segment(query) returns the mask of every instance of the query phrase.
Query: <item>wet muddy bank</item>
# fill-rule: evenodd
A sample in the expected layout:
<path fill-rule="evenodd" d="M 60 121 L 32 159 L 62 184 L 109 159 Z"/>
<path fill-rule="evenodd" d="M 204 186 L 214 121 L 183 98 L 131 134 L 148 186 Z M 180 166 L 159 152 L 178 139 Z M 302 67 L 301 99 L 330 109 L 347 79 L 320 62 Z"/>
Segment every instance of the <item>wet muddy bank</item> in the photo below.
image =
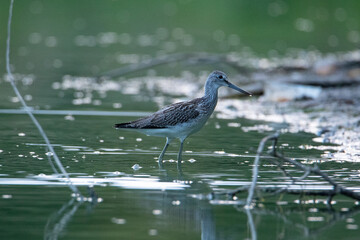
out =
<path fill-rule="evenodd" d="M 280 123 L 284 123 L 288 125 L 287 129 L 282 129 L 281 131 L 296 133 L 301 131 L 317 135 L 313 140 L 322 143 L 332 143 L 338 145 L 333 147 L 329 153 L 322 156 L 330 160 L 358 162 L 360 158 L 360 85 L 351 86 L 328 88 L 322 89 L 320 95 L 315 99 L 309 99 L 285 101 L 269 101 L 265 96 L 261 96 L 255 99 L 245 99 L 239 100 L 227 99 L 220 101 L 218 107 L 219 112 L 218 117 L 241 117 L 253 120 L 257 120 Z M 272 128 L 267 130 L 276 130 Z"/>

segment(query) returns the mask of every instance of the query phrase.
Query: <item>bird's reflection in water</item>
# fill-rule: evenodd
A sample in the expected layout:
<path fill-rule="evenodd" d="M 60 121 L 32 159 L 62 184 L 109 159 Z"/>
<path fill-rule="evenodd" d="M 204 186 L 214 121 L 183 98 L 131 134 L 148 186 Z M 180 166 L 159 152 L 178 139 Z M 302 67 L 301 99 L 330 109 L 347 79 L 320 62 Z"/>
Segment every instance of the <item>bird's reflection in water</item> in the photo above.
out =
<path fill-rule="evenodd" d="M 161 213 L 157 218 L 158 223 L 167 229 L 174 229 L 181 228 L 184 232 L 192 234 L 201 235 L 201 239 L 208 240 L 213 240 L 217 238 L 214 216 L 212 212 L 211 206 L 208 201 L 200 201 L 190 197 L 186 194 L 177 192 L 175 194 L 167 192 L 158 193 L 150 192 L 142 192 L 136 191 L 145 199 L 151 199 L 155 196 L 160 201 L 150 201 L 145 204 L 143 202 L 134 202 L 135 206 L 141 208 L 141 212 L 154 212 L 154 209 L 159 209 Z M 89 206 L 88 212 L 92 214 L 96 214 L 93 209 L 97 201 L 79 201 L 74 197 L 67 202 L 58 210 L 51 215 L 48 219 L 44 231 L 44 239 L 49 240 L 56 240 L 66 235 L 66 230 L 72 222 L 72 220 L 80 206 L 87 203 Z"/>
<path fill-rule="evenodd" d="M 254 240 L 262 237 L 268 229 L 268 221 L 277 222 L 276 236 L 294 237 L 296 233 L 301 238 L 310 238 L 320 236 L 330 228 L 336 227 L 347 219 L 351 218 L 360 213 L 360 206 L 349 208 L 346 212 L 332 209 L 318 208 L 316 214 L 320 216 L 325 220 L 315 225 L 310 222 L 306 221 L 307 217 L 314 217 L 310 210 L 315 208 L 306 204 L 301 208 L 297 205 L 290 204 L 285 206 L 278 206 L 270 204 L 265 208 L 257 207 L 250 209 L 245 209 L 242 201 L 220 201 L 209 200 L 206 196 L 194 195 L 193 189 L 188 189 L 181 191 L 156 191 L 122 190 L 118 192 L 118 199 L 114 202 L 104 202 L 108 205 L 104 209 L 122 209 L 118 212 L 125 219 L 130 218 L 154 219 L 151 223 L 139 220 L 135 222 L 128 221 L 129 229 L 137 229 L 142 230 L 153 227 L 165 238 L 171 239 L 171 236 L 177 236 L 180 232 L 190 236 L 201 236 L 201 240 L 226 239 L 234 239 L 245 238 Z M 66 235 L 66 230 L 70 224 L 75 224 L 72 220 L 80 206 L 87 204 L 89 213 L 93 215 L 105 214 L 100 211 L 92 211 L 99 200 L 94 192 L 84 202 L 74 198 L 71 199 L 49 217 L 44 230 L 44 240 L 54 240 Z M 119 233 L 119 228 L 109 228 L 108 235 L 113 236 L 120 236 L 117 234 L 130 234 L 123 232 Z M 176 170 L 164 176 L 168 182 L 178 178 L 171 179 L 171 174 L 176 175 Z M 106 217 L 110 219 L 115 215 L 111 214 Z M 192 187 L 201 183 L 193 183 Z M 188 176 L 183 176 L 185 180 Z M 109 224 L 113 224 L 110 220 Z"/>

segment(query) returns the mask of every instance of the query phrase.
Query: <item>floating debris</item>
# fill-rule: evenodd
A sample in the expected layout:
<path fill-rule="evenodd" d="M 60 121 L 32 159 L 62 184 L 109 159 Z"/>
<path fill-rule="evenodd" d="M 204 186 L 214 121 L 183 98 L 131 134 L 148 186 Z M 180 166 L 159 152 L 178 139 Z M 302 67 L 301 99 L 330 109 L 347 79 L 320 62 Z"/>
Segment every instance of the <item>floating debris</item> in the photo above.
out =
<path fill-rule="evenodd" d="M 120 109 L 122 106 L 122 104 L 120 103 L 113 103 L 113 108 L 118 109 Z"/>
<path fill-rule="evenodd" d="M 347 229 L 352 230 L 357 230 L 358 229 L 358 225 L 354 224 L 347 224 L 346 227 Z"/>
<path fill-rule="evenodd" d="M 320 222 L 324 221 L 324 217 L 320 216 L 317 217 L 313 216 L 312 217 L 308 217 L 307 220 L 307 221 L 312 222 Z"/>
<path fill-rule="evenodd" d="M 153 215 L 161 215 L 162 214 L 162 210 L 158 209 L 154 209 L 152 212 Z"/>
<path fill-rule="evenodd" d="M 111 220 L 112 223 L 119 224 L 125 224 L 126 222 L 126 220 L 121 218 L 116 218 L 114 216 Z"/>
<path fill-rule="evenodd" d="M 132 169 L 136 171 L 142 168 L 139 164 L 134 164 L 132 167 Z"/>
<path fill-rule="evenodd" d="M 270 127 L 269 125 L 261 124 L 260 125 L 256 125 L 248 127 L 242 127 L 242 129 L 244 132 L 255 131 L 259 132 L 261 133 L 270 131 L 274 131 L 274 128 Z"/>
<path fill-rule="evenodd" d="M 155 236 L 159 233 L 158 232 L 156 229 L 150 229 L 148 233 L 149 233 L 150 236 Z"/>
<path fill-rule="evenodd" d="M 229 127 L 239 127 L 242 125 L 240 124 L 241 123 L 231 122 L 226 125 Z"/>
<path fill-rule="evenodd" d="M 69 114 L 70 115 L 66 115 L 64 118 L 65 120 L 74 121 L 75 119 L 73 115 Z"/>
<path fill-rule="evenodd" d="M 215 154 L 226 154 L 226 152 L 224 151 L 214 151 Z"/>
<path fill-rule="evenodd" d="M 10 194 L 3 194 L 2 197 L 4 199 L 11 199 L 13 196 Z"/>
<path fill-rule="evenodd" d="M 178 206 L 182 203 L 181 202 L 180 200 L 174 200 L 173 202 L 172 200 L 172 205 L 177 206 Z"/>

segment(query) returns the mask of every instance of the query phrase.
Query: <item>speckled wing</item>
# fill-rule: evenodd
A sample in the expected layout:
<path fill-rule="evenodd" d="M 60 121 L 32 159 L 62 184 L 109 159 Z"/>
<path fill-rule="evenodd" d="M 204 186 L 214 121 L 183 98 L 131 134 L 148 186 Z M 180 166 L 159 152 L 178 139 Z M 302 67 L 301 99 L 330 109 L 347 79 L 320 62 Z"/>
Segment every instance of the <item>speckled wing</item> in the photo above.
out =
<path fill-rule="evenodd" d="M 200 112 L 197 108 L 201 99 L 195 99 L 187 102 L 181 102 L 170 105 L 147 117 L 136 120 L 131 122 L 125 123 L 116 124 L 115 127 L 118 128 L 131 128 L 146 129 L 165 128 L 171 126 L 173 126 L 177 124 L 186 122 L 199 116 Z"/>

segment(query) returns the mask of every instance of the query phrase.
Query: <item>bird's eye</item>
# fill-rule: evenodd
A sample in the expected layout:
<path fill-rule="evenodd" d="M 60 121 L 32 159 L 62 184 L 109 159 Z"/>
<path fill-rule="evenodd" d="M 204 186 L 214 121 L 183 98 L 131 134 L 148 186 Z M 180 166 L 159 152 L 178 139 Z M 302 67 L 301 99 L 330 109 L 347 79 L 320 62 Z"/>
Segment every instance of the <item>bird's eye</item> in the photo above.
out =
<path fill-rule="evenodd" d="M 220 74 L 219 79 L 223 79 L 223 76 L 221 75 Z"/>

